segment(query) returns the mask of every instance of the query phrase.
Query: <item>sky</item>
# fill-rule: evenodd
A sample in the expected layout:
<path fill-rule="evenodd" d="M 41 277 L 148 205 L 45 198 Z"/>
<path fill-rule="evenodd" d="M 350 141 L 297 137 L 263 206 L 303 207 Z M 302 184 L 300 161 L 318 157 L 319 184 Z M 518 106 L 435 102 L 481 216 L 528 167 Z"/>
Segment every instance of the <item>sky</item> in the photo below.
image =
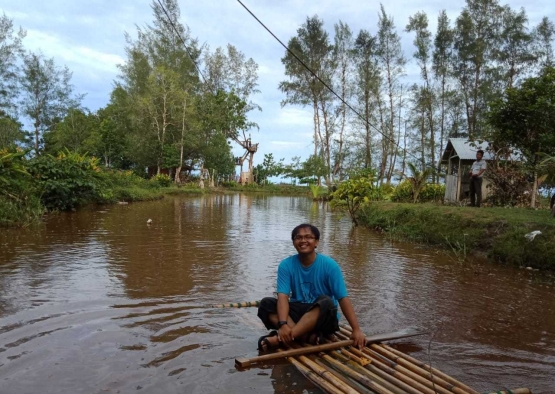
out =
<path fill-rule="evenodd" d="M 48 57 L 53 57 L 58 66 L 67 66 L 73 73 L 72 81 L 76 93 L 86 94 L 82 104 L 92 112 L 106 105 L 118 74 L 117 65 L 125 62 L 125 33 L 136 36 L 136 27 L 151 24 L 153 19 L 150 0 L 95 0 L 83 1 L 51 0 L 47 1 L 25 0 L 3 0 L 0 9 L 13 20 L 15 26 L 20 26 L 28 32 L 23 45 L 30 51 L 40 51 Z M 230 43 L 259 64 L 259 92 L 252 99 L 262 107 L 262 112 L 254 112 L 249 115 L 261 128 L 252 130 L 252 142 L 261 144 L 254 160 L 255 164 L 262 163 L 264 153 L 273 153 L 275 159 L 285 158 L 288 163 L 293 156 L 309 157 L 313 149 L 312 142 L 312 109 L 293 106 L 280 107 L 285 95 L 278 90 L 278 83 L 286 79 L 281 59 L 285 53 L 283 47 L 258 24 L 236 0 L 178 0 L 181 11 L 181 22 L 190 27 L 192 36 L 214 49 Z M 355 36 L 361 28 L 376 33 L 380 2 L 348 0 L 322 0 L 318 1 L 300 0 L 242 0 L 285 44 L 308 17 L 316 14 L 323 20 L 332 40 L 333 25 L 341 20 L 349 25 Z M 393 0 L 384 4 L 387 13 L 393 17 L 402 39 L 402 47 L 408 59 L 413 54 L 412 35 L 403 32 L 409 17 L 419 11 L 425 11 L 429 17 L 431 30 L 435 31 L 437 15 L 444 8 L 453 22 L 464 5 L 464 1 L 442 0 Z M 510 1 L 500 3 L 510 5 L 514 9 L 525 7 L 531 29 L 545 16 L 555 21 L 555 8 L 550 0 Z M 407 65 L 405 81 L 416 80 L 418 72 L 416 65 L 412 62 Z M 244 151 L 234 145 L 234 155 L 241 155 Z"/>

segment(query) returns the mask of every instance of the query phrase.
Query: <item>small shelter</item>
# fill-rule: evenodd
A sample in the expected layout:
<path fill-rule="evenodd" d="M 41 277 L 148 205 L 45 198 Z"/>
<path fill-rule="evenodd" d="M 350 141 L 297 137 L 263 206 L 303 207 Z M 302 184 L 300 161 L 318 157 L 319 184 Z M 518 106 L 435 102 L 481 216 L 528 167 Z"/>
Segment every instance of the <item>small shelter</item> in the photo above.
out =
<path fill-rule="evenodd" d="M 472 165 L 476 158 L 476 154 L 478 150 L 483 150 L 484 154 L 483 159 L 488 162 L 494 159 L 492 152 L 488 150 L 489 142 L 485 141 L 469 141 L 465 138 L 450 138 L 444 151 L 442 156 L 441 163 L 447 165 L 446 186 L 445 196 L 444 198 L 445 202 L 457 202 L 469 197 L 470 181 L 470 177 L 469 173 Z M 485 178 L 482 183 L 482 200 L 487 197 L 487 188 L 488 182 Z"/>

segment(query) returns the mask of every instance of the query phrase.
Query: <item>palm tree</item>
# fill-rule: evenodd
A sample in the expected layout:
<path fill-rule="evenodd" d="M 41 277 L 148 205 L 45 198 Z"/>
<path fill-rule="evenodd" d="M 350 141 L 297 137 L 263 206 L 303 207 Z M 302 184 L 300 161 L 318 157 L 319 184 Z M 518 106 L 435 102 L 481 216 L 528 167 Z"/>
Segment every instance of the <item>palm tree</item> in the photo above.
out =
<path fill-rule="evenodd" d="M 417 168 L 415 164 L 409 162 L 407 164 L 411 174 L 410 177 L 403 173 L 403 175 L 409 182 L 412 188 L 413 203 L 416 203 L 418 199 L 420 193 L 434 172 L 433 168 L 427 168 L 421 171 Z"/>

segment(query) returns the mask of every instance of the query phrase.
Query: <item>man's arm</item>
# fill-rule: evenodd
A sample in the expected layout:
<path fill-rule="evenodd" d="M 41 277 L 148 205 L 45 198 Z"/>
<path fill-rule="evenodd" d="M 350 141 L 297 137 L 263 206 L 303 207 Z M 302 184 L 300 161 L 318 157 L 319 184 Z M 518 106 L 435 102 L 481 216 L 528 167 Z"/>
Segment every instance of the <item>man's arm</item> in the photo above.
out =
<path fill-rule="evenodd" d="M 349 297 L 344 297 L 339 300 L 339 304 L 343 313 L 344 314 L 352 329 L 351 339 L 355 340 L 354 341 L 354 345 L 360 349 L 365 346 L 365 336 L 359 327 L 355 312 Z M 278 306 L 279 309 L 279 303 Z"/>

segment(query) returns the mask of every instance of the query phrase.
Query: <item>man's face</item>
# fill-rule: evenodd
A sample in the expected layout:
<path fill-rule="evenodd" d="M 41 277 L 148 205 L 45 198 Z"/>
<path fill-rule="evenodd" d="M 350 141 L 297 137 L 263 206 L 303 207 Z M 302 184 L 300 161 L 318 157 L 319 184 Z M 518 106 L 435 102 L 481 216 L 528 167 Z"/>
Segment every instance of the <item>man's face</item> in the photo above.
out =
<path fill-rule="evenodd" d="M 483 156 L 483 154 L 482 154 L 478 152 L 477 151 L 476 157 L 479 162 L 482 158 Z"/>
<path fill-rule="evenodd" d="M 309 254 L 313 252 L 316 248 L 319 242 L 320 241 L 316 240 L 314 235 L 309 227 L 304 228 L 300 228 L 298 232 L 293 241 L 294 246 L 299 254 Z"/>

